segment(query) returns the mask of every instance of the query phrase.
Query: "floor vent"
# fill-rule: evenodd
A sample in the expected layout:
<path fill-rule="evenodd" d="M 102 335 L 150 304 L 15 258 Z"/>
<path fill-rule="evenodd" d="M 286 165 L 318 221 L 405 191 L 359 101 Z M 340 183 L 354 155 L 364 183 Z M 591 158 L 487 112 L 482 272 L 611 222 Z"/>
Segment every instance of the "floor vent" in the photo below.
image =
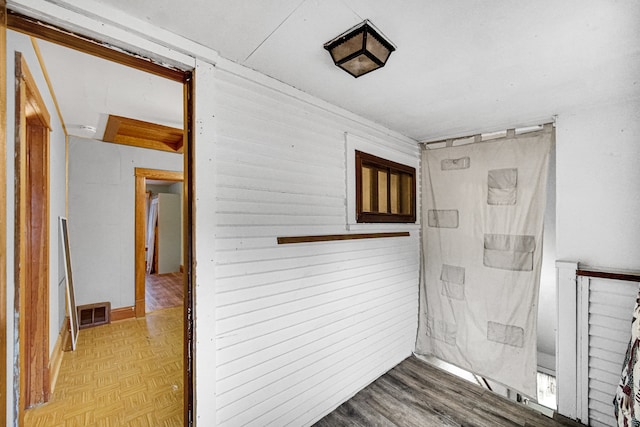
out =
<path fill-rule="evenodd" d="M 97 326 L 110 323 L 110 302 L 104 302 L 92 304 L 77 306 L 79 327 L 81 329 Z"/>

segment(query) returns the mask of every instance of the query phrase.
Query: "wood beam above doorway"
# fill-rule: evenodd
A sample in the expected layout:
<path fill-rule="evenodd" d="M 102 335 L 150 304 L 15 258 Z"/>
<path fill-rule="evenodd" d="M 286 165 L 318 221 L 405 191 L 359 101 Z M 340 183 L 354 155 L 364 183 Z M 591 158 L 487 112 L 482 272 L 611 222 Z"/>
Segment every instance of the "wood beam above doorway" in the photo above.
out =
<path fill-rule="evenodd" d="M 144 148 L 177 153 L 183 153 L 183 130 L 181 129 L 115 115 L 109 115 L 105 129 L 103 141 L 108 142 Z"/>

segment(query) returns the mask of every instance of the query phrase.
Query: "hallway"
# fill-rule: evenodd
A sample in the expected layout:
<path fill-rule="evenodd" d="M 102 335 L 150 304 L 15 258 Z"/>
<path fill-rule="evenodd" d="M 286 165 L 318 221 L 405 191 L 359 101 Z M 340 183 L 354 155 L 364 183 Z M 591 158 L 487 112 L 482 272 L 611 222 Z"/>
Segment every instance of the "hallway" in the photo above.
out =
<path fill-rule="evenodd" d="M 181 426 L 183 422 L 183 361 L 182 336 L 183 332 L 182 307 L 157 310 L 143 318 L 126 320 L 92 328 L 80 330 L 77 350 L 64 353 L 57 384 L 49 403 L 26 411 L 24 426 L 29 427 L 110 426 L 119 425 L 142 426 Z"/>
<path fill-rule="evenodd" d="M 179 307 L 183 305 L 183 274 L 179 272 L 158 275 L 160 274 L 146 274 L 145 281 L 145 298 L 146 314 L 164 308 Z"/>

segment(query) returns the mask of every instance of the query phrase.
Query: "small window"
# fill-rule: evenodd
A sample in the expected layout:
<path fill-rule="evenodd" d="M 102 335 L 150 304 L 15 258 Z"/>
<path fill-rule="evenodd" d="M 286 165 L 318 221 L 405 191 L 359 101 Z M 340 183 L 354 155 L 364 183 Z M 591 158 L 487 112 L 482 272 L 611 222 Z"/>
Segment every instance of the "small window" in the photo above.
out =
<path fill-rule="evenodd" d="M 356 215 L 358 223 L 414 223 L 416 219 L 416 201 L 415 168 L 400 164 L 358 151 L 356 151 Z"/>

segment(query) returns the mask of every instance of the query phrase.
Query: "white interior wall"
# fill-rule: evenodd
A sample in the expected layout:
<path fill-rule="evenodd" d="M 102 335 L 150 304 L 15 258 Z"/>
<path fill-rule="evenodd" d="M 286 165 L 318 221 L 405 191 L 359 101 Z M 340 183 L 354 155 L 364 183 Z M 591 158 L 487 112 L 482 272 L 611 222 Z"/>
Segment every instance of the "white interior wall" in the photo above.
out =
<path fill-rule="evenodd" d="M 160 185 L 146 184 L 146 190 L 152 192 L 153 194 L 166 193 L 176 194 L 180 196 L 180 202 L 182 206 L 183 196 L 182 198 L 183 190 L 183 182 L 175 182 L 177 183 L 166 185 Z M 183 227 L 181 224 L 180 229 L 180 263 L 184 258 L 184 246 L 183 231 Z"/>
<path fill-rule="evenodd" d="M 64 289 L 64 270 L 59 268 L 62 266 L 59 239 L 58 217 L 65 215 L 66 182 L 65 161 L 65 135 L 50 92 L 29 37 L 12 31 L 7 31 L 7 121 L 6 125 L 7 137 L 7 162 L 6 166 L 7 182 L 7 223 L 2 225 L 6 227 L 7 241 L 7 305 L 6 309 L 7 329 L 7 420 L 13 420 L 13 386 L 15 355 L 16 348 L 9 343 L 17 343 L 17 333 L 14 329 L 14 263 L 15 181 L 15 165 L 14 160 L 15 148 L 15 52 L 21 52 L 34 78 L 51 118 L 50 149 L 50 237 L 49 318 L 49 346 L 51 351 L 55 345 L 64 317 L 64 305 L 60 304 L 60 288 Z"/>
<path fill-rule="evenodd" d="M 563 260 L 577 261 L 590 266 L 640 270 L 640 170 L 638 166 L 640 152 L 640 99 L 615 102 L 560 114 L 557 125 L 557 258 Z"/>
<path fill-rule="evenodd" d="M 326 109 L 305 102 L 302 94 L 290 95 L 224 71 L 219 65 L 214 72 L 198 73 L 198 88 L 209 88 L 205 98 L 213 102 L 205 112 L 196 108 L 196 114 L 215 118 L 212 129 L 197 128 L 196 136 L 197 249 L 198 259 L 196 300 L 197 418 L 202 425 L 310 425 L 413 352 L 415 338 L 418 294 L 419 232 L 418 226 L 396 225 L 391 228 L 409 230 L 411 237 L 287 245 L 277 245 L 277 236 L 338 234 L 347 232 L 347 154 L 345 132 L 359 136 L 370 149 L 381 150 L 420 162 L 417 143 L 371 124 L 347 119 L 347 113 L 332 108 Z M 357 231 L 378 231 L 390 227 L 367 225 Z"/>
<path fill-rule="evenodd" d="M 625 268 L 637 268 L 638 246 L 630 236 L 638 236 L 637 219 L 637 170 L 630 169 L 630 164 L 638 159 L 638 145 L 631 142 L 638 139 L 638 101 L 560 114 L 558 132 L 559 147 L 558 152 L 558 207 L 557 228 L 558 259 L 578 259 L 599 265 L 607 264 L 614 257 L 613 265 Z M 217 254 L 210 250 L 214 244 L 215 217 L 196 222 L 198 247 L 198 294 L 196 304 L 202 306 L 197 318 L 204 325 L 214 325 L 215 312 L 208 303 L 215 302 L 216 298 L 211 285 L 215 279 L 216 272 L 213 267 Z M 215 341 L 215 329 L 198 329 L 197 378 L 198 395 L 197 412 L 199 420 L 215 418 L 215 407 L 205 396 L 214 396 L 216 369 L 206 366 L 216 360 Z M 201 166 L 211 166 L 213 161 L 210 155 L 216 151 L 214 141 L 216 133 L 210 125 L 211 119 L 202 115 L 197 134 L 203 143 L 198 146 L 198 161 Z M 127 35 L 124 42 L 161 55 L 172 55 L 168 48 L 159 48 L 136 36 Z M 205 212 L 214 212 L 214 188 L 200 187 L 198 208 Z M 8 248 L 13 246 L 13 206 L 12 202 L 13 182 L 9 179 L 7 183 L 8 207 L 7 225 Z M 210 82 L 201 85 L 204 74 L 198 74 L 198 94 L 210 94 L 214 92 Z M 8 145 L 7 177 L 13 177 L 12 146 Z M 215 185 L 216 173 L 209 172 L 197 177 L 205 179 L 207 185 Z M 184 46 L 184 41 L 163 33 L 157 38 Z M 11 135 L 12 104 L 8 102 L 8 135 Z M 7 392 L 9 412 L 11 408 L 12 386 L 9 381 Z M 12 253 L 7 263 L 9 278 L 13 277 Z M 82 21 L 75 15 L 63 19 L 76 25 Z M 8 289 L 8 309 L 12 308 L 12 290 Z M 94 24 L 94 30 L 99 34 L 106 33 L 99 24 Z M 216 108 L 198 108 L 199 112 L 212 111 Z M 9 79 L 7 93 L 12 94 L 12 86 Z M 604 188 L 606 184 L 614 184 L 615 190 Z M 615 203 L 603 208 L 601 201 Z M 618 178 L 626 180 L 626 185 L 619 185 Z M 12 318 L 8 317 L 8 329 L 12 328 Z M 10 60 L 7 75 L 12 76 Z M 9 346 L 8 351 L 10 361 L 13 348 Z M 11 365 L 6 376 L 11 379 Z M 151 33 L 158 35 L 158 30 L 151 29 Z M 617 142 L 610 143 L 612 135 Z M 595 190 L 587 184 L 596 184 Z M 48 13 L 58 16 L 55 10 Z M 13 52 L 8 48 L 8 58 Z"/>
<path fill-rule="evenodd" d="M 640 171 L 636 166 L 640 155 L 640 99 L 635 98 L 560 113 L 557 122 L 557 234 L 556 243 L 558 259 L 568 262 L 558 262 L 558 289 L 557 394 L 559 413 L 572 418 L 581 417 L 584 411 L 577 406 L 577 399 L 583 379 L 575 343 L 578 338 L 576 326 L 583 310 L 576 310 L 578 300 L 575 273 L 579 263 L 589 266 L 616 269 L 640 270 L 640 247 L 637 243 L 640 232 Z M 595 299 L 590 299 L 589 303 L 598 303 L 603 294 Z"/>
<path fill-rule="evenodd" d="M 158 196 L 158 240 L 156 243 L 158 246 L 158 274 L 179 272 L 182 261 L 181 256 L 181 226 L 182 222 L 181 211 L 181 201 L 179 195 L 168 193 L 160 193 Z"/>
<path fill-rule="evenodd" d="M 135 305 L 134 223 L 135 201 L 135 180 L 134 171 L 135 167 L 178 171 L 182 171 L 182 155 L 178 154 L 121 145 L 74 137 L 69 138 L 69 231 L 75 293 L 77 305 L 109 301 L 112 308 L 126 307 Z"/>

